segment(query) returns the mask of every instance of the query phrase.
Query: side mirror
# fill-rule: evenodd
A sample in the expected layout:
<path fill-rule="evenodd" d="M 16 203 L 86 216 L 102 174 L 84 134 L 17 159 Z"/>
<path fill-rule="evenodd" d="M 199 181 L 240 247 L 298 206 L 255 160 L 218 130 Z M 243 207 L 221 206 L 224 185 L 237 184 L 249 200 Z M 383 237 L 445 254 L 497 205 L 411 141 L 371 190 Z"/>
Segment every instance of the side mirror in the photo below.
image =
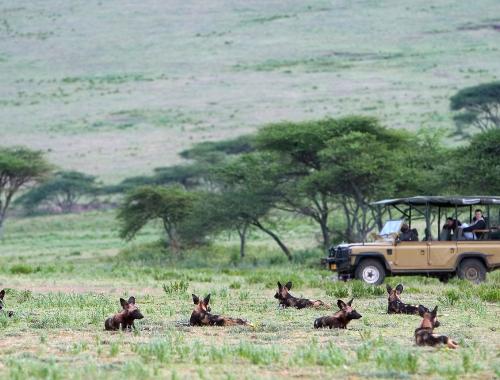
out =
<path fill-rule="evenodd" d="M 398 235 L 396 235 L 395 240 L 395 245 L 399 244 L 401 241 L 400 236 Z"/>

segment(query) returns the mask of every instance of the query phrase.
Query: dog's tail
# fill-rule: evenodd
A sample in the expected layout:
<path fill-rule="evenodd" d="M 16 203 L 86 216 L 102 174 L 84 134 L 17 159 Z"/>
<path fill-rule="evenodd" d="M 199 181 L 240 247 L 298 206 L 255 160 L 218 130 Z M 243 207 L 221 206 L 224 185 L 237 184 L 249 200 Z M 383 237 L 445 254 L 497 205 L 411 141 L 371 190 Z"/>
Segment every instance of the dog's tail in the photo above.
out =
<path fill-rule="evenodd" d="M 313 301 L 313 307 L 323 309 L 327 309 L 331 308 L 331 305 L 327 304 L 320 300 L 315 300 L 317 301 Z"/>

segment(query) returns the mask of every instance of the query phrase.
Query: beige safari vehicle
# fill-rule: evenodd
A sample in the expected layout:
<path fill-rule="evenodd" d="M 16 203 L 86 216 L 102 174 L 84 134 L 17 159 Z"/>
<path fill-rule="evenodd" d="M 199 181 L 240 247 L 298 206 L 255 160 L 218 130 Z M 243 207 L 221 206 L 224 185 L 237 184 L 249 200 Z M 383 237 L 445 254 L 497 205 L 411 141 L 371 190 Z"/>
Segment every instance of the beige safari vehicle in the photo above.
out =
<path fill-rule="evenodd" d="M 500 267 L 500 197 L 486 196 L 464 197 L 419 196 L 407 198 L 385 200 L 373 203 L 389 219 L 372 242 L 366 242 L 350 244 L 342 244 L 330 248 L 329 255 L 325 261 L 329 269 L 338 272 L 339 278 L 356 278 L 373 285 L 381 284 L 386 276 L 395 275 L 417 275 L 434 276 L 445 282 L 454 275 L 477 283 L 485 280 L 486 273 Z M 477 209 L 481 209 L 484 221 L 480 230 L 474 230 L 474 216 Z M 472 231 L 463 232 L 468 225 Z"/>

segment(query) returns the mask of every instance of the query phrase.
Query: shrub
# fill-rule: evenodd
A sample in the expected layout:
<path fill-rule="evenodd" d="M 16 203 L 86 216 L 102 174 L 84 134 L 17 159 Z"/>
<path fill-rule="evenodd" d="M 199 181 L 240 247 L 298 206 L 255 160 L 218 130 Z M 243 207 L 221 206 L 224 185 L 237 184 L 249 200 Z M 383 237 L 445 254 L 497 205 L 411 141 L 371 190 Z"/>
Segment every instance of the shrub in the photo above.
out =
<path fill-rule="evenodd" d="M 20 263 L 22 264 L 17 264 L 13 265 L 10 269 L 10 272 L 13 274 L 29 274 L 35 272 L 35 270 L 31 265 L 27 264 L 24 264 Z"/>
<path fill-rule="evenodd" d="M 182 294 L 187 292 L 190 283 L 184 280 L 180 280 L 178 281 L 172 281 L 166 284 L 162 285 L 164 292 L 168 295 L 178 294 Z"/>

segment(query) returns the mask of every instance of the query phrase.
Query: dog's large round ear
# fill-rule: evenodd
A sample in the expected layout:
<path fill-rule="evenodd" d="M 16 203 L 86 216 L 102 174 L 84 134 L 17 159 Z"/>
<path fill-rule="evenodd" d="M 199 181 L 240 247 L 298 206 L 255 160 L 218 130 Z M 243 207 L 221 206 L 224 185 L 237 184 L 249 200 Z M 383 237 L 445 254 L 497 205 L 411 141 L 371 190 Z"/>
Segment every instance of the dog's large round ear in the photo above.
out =
<path fill-rule="evenodd" d="M 204 299 L 204 301 L 203 301 L 205 305 L 208 305 L 209 303 L 211 294 L 208 294 Z"/>
<path fill-rule="evenodd" d="M 346 306 L 345 302 L 339 299 L 337 302 L 337 304 L 339 308 L 340 309 L 344 309 Z"/>
<path fill-rule="evenodd" d="M 291 290 L 292 286 L 292 282 L 290 281 L 284 286 L 289 290 Z"/>
<path fill-rule="evenodd" d="M 120 299 L 120 303 L 123 308 L 126 308 L 127 304 L 127 301 L 125 299 L 121 298 Z"/>
<path fill-rule="evenodd" d="M 353 301 L 353 298 L 351 298 L 351 300 L 346 304 L 349 306 L 351 306 Z"/>
<path fill-rule="evenodd" d="M 431 315 L 432 318 L 436 317 L 437 315 L 438 306 L 434 306 L 436 307 L 432 310 Z"/>
<path fill-rule="evenodd" d="M 194 294 L 192 294 L 193 303 L 196 305 L 199 303 L 199 297 Z"/>
<path fill-rule="evenodd" d="M 277 283 L 279 290 L 283 289 L 282 288 L 282 285 L 279 280 Z"/>
<path fill-rule="evenodd" d="M 398 284 L 396 287 L 396 290 L 397 294 L 401 294 L 403 291 L 403 286 L 402 284 Z"/>
<path fill-rule="evenodd" d="M 388 284 L 386 284 L 386 289 L 389 294 L 391 293 L 392 289 L 392 287 Z"/>
<path fill-rule="evenodd" d="M 4 298 L 5 294 L 5 290 L 4 289 L 0 291 L 0 300 Z"/>
<path fill-rule="evenodd" d="M 422 317 L 424 316 L 425 312 L 429 311 L 427 309 L 427 308 L 422 305 L 419 305 L 418 308 L 418 314 Z"/>
<path fill-rule="evenodd" d="M 135 304 L 136 300 L 135 302 L 135 297 L 131 296 L 131 298 L 130 296 L 127 302 L 130 304 Z"/>

